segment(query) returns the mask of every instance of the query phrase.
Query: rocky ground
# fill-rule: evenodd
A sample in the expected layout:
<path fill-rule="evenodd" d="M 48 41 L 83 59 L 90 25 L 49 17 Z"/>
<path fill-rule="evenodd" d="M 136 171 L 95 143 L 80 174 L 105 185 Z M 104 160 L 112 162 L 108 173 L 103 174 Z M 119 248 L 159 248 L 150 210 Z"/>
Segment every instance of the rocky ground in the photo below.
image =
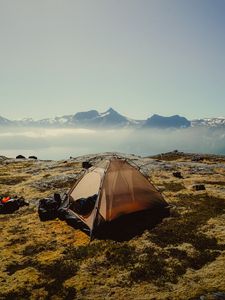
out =
<path fill-rule="evenodd" d="M 9 215 L 0 215 L 0 299 L 193 299 L 225 299 L 225 157 L 209 155 L 203 156 L 173 152 L 152 157 L 127 156 L 145 172 L 162 193 L 171 207 L 171 216 L 165 219 L 153 229 L 148 230 L 128 241 L 122 242 L 107 240 L 95 240 L 90 243 L 87 235 L 70 227 L 65 223 L 59 220 L 40 222 L 37 212 L 38 200 L 56 192 L 65 193 L 81 171 L 81 161 L 90 160 L 94 163 L 112 154 L 109 153 L 72 158 L 65 161 L 16 160 L 0 157 L 0 195 L 5 194 L 22 196 L 31 204 Z M 207 190 L 197 191 L 192 187 L 197 184 L 204 184 Z M 173 172 L 181 172 L 182 178 L 174 177 Z"/>

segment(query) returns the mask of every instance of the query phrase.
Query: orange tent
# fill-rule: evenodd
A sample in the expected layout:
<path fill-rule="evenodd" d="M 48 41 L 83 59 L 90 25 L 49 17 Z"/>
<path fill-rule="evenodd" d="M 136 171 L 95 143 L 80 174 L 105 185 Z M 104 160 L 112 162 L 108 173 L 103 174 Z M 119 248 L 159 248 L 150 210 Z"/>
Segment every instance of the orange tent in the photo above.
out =
<path fill-rule="evenodd" d="M 149 211 L 157 209 L 158 211 L 163 209 L 169 205 L 167 203 L 163 198 L 161 194 L 154 186 L 140 171 L 125 160 L 116 158 L 101 163 L 101 165 L 88 169 L 84 175 L 76 182 L 69 192 L 68 197 L 70 213 L 74 214 L 76 218 L 83 222 L 86 227 L 90 232 L 92 238 L 96 231 L 102 224 L 112 222 L 126 215 L 131 215 L 138 212 Z M 74 203 L 80 199 L 86 199 L 91 196 L 96 195 L 96 201 L 92 210 L 88 214 L 82 215 L 74 210 L 72 208 Z"/>

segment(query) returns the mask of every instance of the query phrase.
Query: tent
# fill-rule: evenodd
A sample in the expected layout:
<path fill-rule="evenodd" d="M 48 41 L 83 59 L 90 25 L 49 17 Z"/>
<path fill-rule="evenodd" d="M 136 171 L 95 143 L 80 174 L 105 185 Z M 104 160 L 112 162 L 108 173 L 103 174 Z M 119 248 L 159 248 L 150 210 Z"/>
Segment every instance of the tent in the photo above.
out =
<path fill-rule="evenodd" d="M 153 218 L 157 215 L 161 214 L 168 205 L 161 194 L 137 168 L 124 159 L 113 158 L 108 161 L 103 161 L 100 165 L 89 168 L 76 182 L 69 191 L 67 199 L 63 206 L 69 210 L 70 218 L 74 219 L 82 224 L 89 233 L 92 238 L 101 233 L 105 233 L 111 229 L 116 235 L 129 224 L 128 229 L 130 233 L 132 225 L 136 227 L 145 219 Z M 91 200 L 90 211 L 80 212 L 77 208 L 77 204 L 81 201 L 85 202 Z"/>

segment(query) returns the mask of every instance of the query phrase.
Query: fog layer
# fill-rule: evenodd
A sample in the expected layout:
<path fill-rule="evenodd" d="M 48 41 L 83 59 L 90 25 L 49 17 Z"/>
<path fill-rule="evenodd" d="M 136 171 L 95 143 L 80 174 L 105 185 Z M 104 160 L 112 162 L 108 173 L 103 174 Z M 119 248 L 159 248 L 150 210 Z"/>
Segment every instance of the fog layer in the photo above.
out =
<path fill-rule="evenodd" d="M 225 135 L 224 130 L 220 129 L 194 128 L 172 130 L 164 129 L 133 130 L 129 129 L 104 130 L 74 129 L 69 128 L 65 129 L 21 128 L 2 128 L 0 131 L 0 155 L 4 155 L 8 157 L 14 157 L 19 154 L 27 156 L 31 155 L 35 155 L 42 159 L 64 159 L 68 157 L 100 152 L 113 151 L 132 153 L 139 155 L 146 156 L 178 149 L 179 151 L 190 152 L 225 154 Z"/>

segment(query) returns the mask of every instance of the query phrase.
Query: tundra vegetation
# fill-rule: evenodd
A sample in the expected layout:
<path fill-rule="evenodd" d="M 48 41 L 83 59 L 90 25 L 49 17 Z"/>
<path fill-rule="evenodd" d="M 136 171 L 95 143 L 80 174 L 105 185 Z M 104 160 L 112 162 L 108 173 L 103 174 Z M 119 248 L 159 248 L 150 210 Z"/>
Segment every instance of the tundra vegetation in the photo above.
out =
<path fill-rule="evenodd" d="M 29 207 L 24 207 L 10 215 L 0 215 L 0 299 L 138 299 L 200 299 L 200 296 L 216 292 L 225 292 L 225 231 L 224 227 L 225 219 L 225 157 L 207 156 L 193 161 L 193 155 L 182 154 L 175 152 L 150 158 L 135 157 L 135 161 L 148 166 L 149 176 L 156 186 L 162 191 L 165 198 L 171 206 L 171 215 L 151 230 L 146 230 L 140 235 L 128 241 L 121 242 L 110 240 L 95 240 L 90 243 L 87 235 L 79 230 L 74 229 L 58 219 L 46 222 L 40 222 L 37 212 L 38 200 L 44 197 L 50 196 L 55 192 L 66 192 L 81 170 L 81 160 L 72 159 L 65 161 L 50 161 L 1 159 L 0 194 L 6 194 L 22 196 L 30 203 Z M 204 184 L 207 189 L 203 191 L 195 191 L 192 187 L 196 184 Z M 183 178 L 176 178 L 172 175 L 175 170 L 181 172 Z"/>

